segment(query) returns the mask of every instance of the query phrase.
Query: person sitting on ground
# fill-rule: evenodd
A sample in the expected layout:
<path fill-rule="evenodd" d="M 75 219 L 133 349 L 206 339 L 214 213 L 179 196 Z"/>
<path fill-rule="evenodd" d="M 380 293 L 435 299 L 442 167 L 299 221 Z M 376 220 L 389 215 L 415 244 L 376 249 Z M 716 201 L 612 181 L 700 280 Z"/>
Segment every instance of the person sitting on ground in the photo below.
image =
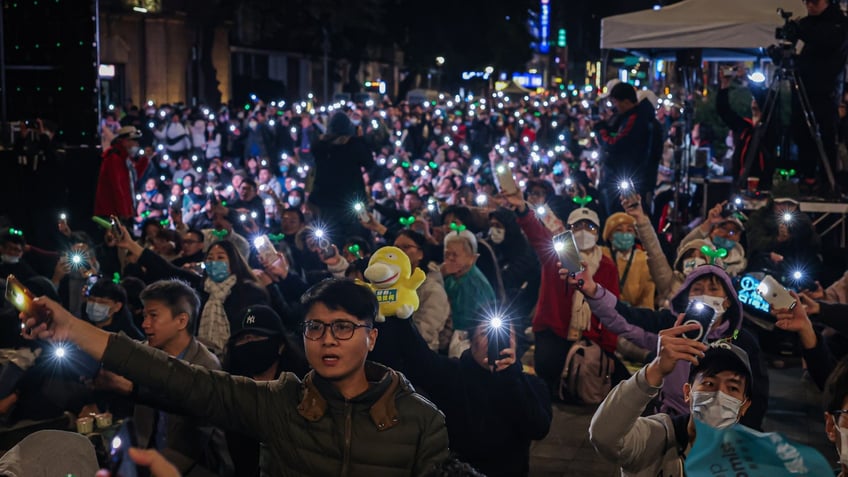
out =
<path fill-rule="evenodd" d="M 605 223 L 603 234 L 603 239 L 611 246 L 603 248 L 604 255 L 613 259 L 618 269 L 620 300 L 636 307 L 654 309 L 655 286 L 649 271 L 646 252 L 637 247 L 635 241 L 635 226 L 636 220 L 631 216 L 621 212 L 617 212 L 610 216 Z"/>
<path fill-rule="evenodd" d="M 743 246 L 740 241 L 745 228 L 743 221 L 748 219 L 738 211 L 728 214 L 722 212 L 727 201 L 719 202 L 709 210 L 707 218 L 697 227 L 693 228 L 691 232 L 681 240 L 681 245 L 696 239 L 710 240 L 716 249 L 726 249 L 727 255 L 721 259 L 725 269 L 729 275 L 736 277 L 746 270 L 748 264 Z"/>
<path fill-rule="evenodd" d="M 96 326 L 107 331 L 116 333 L 121 332 L 136 340 L 144 340 L 144 334 L 137 328 L 132 319 L 132 315 L 127 304 L 127 294 L 123 287 L 105 278 L 101 278 L 95 284 L 88 288 L 87 293 L 85 311 L 85 317 Z"/>
<path fill-rule="evenodd" d="M 399 355 L 406 375 L 445 413 L 452 452 L 490 477 L 528 475 L 531 442 L 546 437 L 550 427 L 552 416 L 549 392 L 541 379 L 523 372 L 521 363 L 517 358 L 515 329 L 512 315 L 503 315 L 500 328 L 492 328 L 492 319 L 500 308 L 494 303 L 479 305 L 472 320 L 474 324 L 469 332 L 471 345 L 458 359 L 445 357 L 430 349 L 408 320 L 388 318 L 381 328 L 381 339 L 375 352 L 386 346 Z M 497 361 L 490 363 L 487 353 L 489 342 L 497 332 L 501 345 Z"/>
<path fill-rule="evenodd" d="M 619 465 L 623 476 L 683 475 L 683 464 L 697 437 L 695 419 L 714 428 L 723 429 L 741 421 L 751 406 L 752 389 L 759 383 L 753 379 L 748 357 L 744 350 L 730 343 L 722 343 L 712 346 L 682 337 L 683 333 L 697 329 L 697 323 L 669 328 L 659 334 L 659 353 L 653 361 L 613 389 L 594 414 L 589 429 L 590 440 L 599 454 Z M 685 413 L 675 416 L 663 413 L 641 417 L 650 403 L 663 390 L 673 385 L 680 385 L 687 407 Z M 688 381 L 681 383 L 666 381 L 666 377 L 684 368 L 688 373 Z"/>
<path fill-rule="evenodd" d="M 441 267 L 441 272 L 444 279 L 446 293 L 449 300 L 452 314 L 452 323 L 454 331 L 449 347 L 449 356 L 458 357 L 470 346 L 469 331 L 473 326 L 473 315 L 479 303 L 494 302 L 496 298 L 494 290 L 476 264 L 477 257 L 477 238 L 468 230 L 458 230 L 446 234 L 444 241 L 444 254 L 445 260 Z"/>
<path fill-rule="evenodd" d="M 671 308 L 657 311 L 632 307 L 619 302 L 616 297 L 597 284 L 590 275 L 580 272 L 571 277 L 566 269 L 560 270 L 560 276 L 576 287 L 580 279 L 584 282 L 580 288 L 595 315 L 608 329 L 647 350 L 657 350 L 657 344 L 661 337 L 660 331 L 673 326 L 677 319 L 684 312 L 691 301 L 700 302 L 716 311 L 713 327 L 705 331 L 709 343 L 731 339 L 748 354 L 752 363 L 754 376 L 758 383 L 750 397 L 752 405 L 742 423 L 759 431 L 767 408 L 769 380 L 758 342 L 747 330 L 742 329 L 742 308 L 730 277 L 720 267 L 713 265 L 702 265 L 691 272 L 670 304 Z M 687 374 L 685 363 L 681 362 L 673 373 L 668 373 L 666 386 L 658 395 L 656 410 L 673 416 L 687 414 L 689 407 L 680 385 L 685 381 Z"/>

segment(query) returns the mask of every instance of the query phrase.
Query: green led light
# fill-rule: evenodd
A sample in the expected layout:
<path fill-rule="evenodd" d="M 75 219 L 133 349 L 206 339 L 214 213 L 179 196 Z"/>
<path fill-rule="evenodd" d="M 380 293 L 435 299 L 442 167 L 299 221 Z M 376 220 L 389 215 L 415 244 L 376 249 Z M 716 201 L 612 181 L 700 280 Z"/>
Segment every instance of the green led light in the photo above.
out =
<path fill-rule="evenodd" d="M 57 91 L 62 91 L 63 89 L 60 85 L 58 88 L 57 86 Z"/>
<path fill-rule="evenodd" d="M 57 42 L 56 45 L 56 47 L 61 47 L 61 42 Z"/>
<path fill-rule="evenodd" d="M 37 42 L 34 46 L 34 48 L 38 49 L 40 46 Z"/>

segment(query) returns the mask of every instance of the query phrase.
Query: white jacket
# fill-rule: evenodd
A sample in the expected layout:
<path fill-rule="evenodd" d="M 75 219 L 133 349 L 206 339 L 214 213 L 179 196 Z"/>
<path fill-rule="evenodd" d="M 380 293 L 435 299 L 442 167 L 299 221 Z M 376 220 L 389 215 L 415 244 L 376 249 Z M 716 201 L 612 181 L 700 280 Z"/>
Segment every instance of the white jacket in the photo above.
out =
<path fill-rule="evenodd" d="M 594 414 L 589 428 L 590 440 L 599 454 L 620 466 L 622 477 L 684 477 L 683 460 L 678 446 L 676 433 L 669 415 L 662 413 L 646 417 L 640 417 L 648 404 L 658 393 L 661 388 L 655 388 L 648 384 L 645 375 L 646 366 L 635 374 L 615 387 L 607 396 Z"/>
<path fill-rule="evenodd" d="M 431 350 L 438 351 L 440 342 L 439 335 L 451 318 L 450 304 L 444 288 L 444 281 L 438 266 L 434 263 L 429 263 L 425 281 L 417 290 L 419 301 L 419 307 L 412 317 L 414 323 Z"/>

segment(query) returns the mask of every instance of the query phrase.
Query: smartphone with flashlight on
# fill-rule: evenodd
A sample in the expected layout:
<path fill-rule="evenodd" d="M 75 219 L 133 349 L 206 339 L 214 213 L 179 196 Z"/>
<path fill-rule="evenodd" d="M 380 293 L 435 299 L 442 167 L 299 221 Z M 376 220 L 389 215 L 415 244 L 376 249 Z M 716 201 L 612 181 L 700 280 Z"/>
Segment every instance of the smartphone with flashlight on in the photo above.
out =
<path fill-rule="evenodd" d="M 625 200 L 629 202 L 633 200 L 638 198 L 638 192 L 635 187 L 634 183 L 629 179 L 619 181 L 618 188 L 621 199 Z"/>
<path fill-rule="evenodd" d="M 502 318 L 497 316 L 490 319 L 487 332 L 488 336 L 487 355 L 489 368 L 493 373 L 496 369 L 496 361 L 501 359 L 501 351 L 508 347 L 509 339 L 509 327 Z"/>
<path fill-rule="evenodd" d="M 114 237 L 118 240 L 122 239 L 123 234 L 122 234 L 120 226 L 120 222 L 118 218 L 114 215 L 110 217 L 112 235 L 116 236 Z"/>
<path fill-rule="evenodd" d="M 765 301 L 769 303 L 772 309 L 783 309 L 792 310 L 798 304 L 792 296 L 778 281 L 768 274 L 757 287 L 756 291 Z"/>
<path fill-rule="evenodd" d="M 364 224 L 370 222 L 371 218 L 366 207 L 364 203 L 360 202 L 356 202 L 353 207 L 354 211 L 357 215 L 360 222 Z"/>
<path fill-rule="evenodd" d="M 5 299 L 20 312 L 27 316 L 35 318 L 38 324 L 50 322 L 50 317 L 49 310 L 42 306 L 38 306 L 34 301 L 36 297 L 32 292 L 17 279 L 14 275 L 10 274 L 6 279 Z"/>
<path fill-rule="evenodd" d="M 267 235 L 260 235 L 254 239 L 254 245 L 262 262 L 269 265 L 278 259 L 276 250 Z"/>
<path fill-rule="evenodd" d="M 514 194 L 520 192 L 513 176 L 512 171 L 506 164 L 499 164 L 495 169 L 495 171 L 500 189 L 504 194 Z"/>
<path fill-rule="evenodd" d="M 553 236 L 553 246 L 559 260 L 563 268 L 567 269 L 571 274 L 575 274 L 584 271 L 580 258 L 579 250 L 571 230 L 566 232 Z"/>
<path fill-rule="evenodd" d="M 109 450 L 108 459 L 110 476 L 115 477 L 137 477 L 139 474 L 136 465 L 131 459 L 129 455 L 129 449 L 132 447 L 137 447 L 137 439 L 133 421 L 130 417 L 123 421 L 109 443 Z"/>
<path fill-rule="evenodd" d="M 697 324 L 699 328 L 683 333 L 682 337 L 697 341 L 706 342 L 708 333 L 714 324 L 716 319 L 716 313 L 713 308 L 700 301 L 692 300 L 687 307 L 681 325 Z"/>

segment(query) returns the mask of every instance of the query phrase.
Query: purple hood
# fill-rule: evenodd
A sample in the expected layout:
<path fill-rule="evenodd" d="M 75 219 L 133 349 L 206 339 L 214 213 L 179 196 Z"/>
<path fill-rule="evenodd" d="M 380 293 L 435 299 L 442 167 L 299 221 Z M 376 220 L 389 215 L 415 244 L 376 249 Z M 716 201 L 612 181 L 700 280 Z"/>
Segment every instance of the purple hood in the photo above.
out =
<path fill-rule="evenodd" d="M 730 322 L 730 330 L 735 331 L 741 329 L 742 323 L 742 307 L 731 279 L 723 269 L 714 265 L 703 265 L 696 268 L 688 275 L 678 291 L 671 300 L 671 310 L 675 316 L 685 311 L 688 303 L 689 290 L 693 282 L 707 275 L 714 275 L 720 279 L 724 287 L 728 298 L 731 304 L 723 317 Z"/>

